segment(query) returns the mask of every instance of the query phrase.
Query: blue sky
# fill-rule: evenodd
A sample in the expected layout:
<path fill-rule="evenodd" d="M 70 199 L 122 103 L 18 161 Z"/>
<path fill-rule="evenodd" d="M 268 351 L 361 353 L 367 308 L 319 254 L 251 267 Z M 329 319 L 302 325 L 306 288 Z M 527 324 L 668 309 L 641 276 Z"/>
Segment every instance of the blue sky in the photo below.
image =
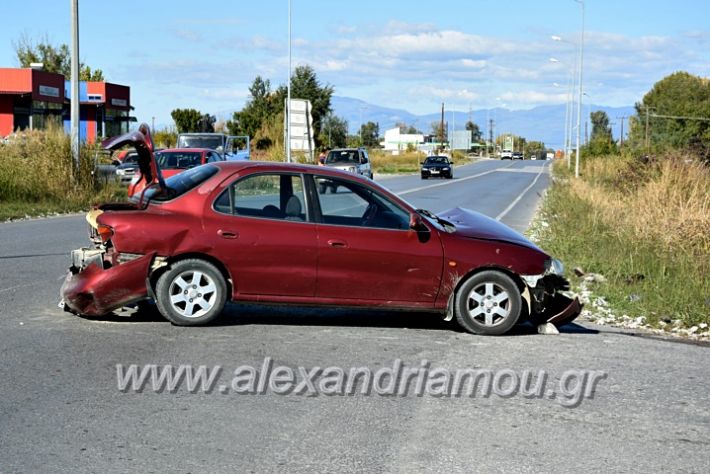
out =
<path fill-rule="evenodd" d="M 293 64 L 311 64 L 321 80 L 334 86 L 336 95 L 352 97 L 386 107 L 402 108 L 418 114 L 435 112 L 442 102 L 460 111 L 499 106 L 518 110 L 564 102 L 575 50 L 571 43 L 551 41 L 551 35 L 578 42 L 581 19 L 579 4 L 571 0 L 439 0 L 435 2 L 360 0 L 356 2 L 292 0 L 292 40 Z M 248 94 L 248 86 L 257 74 L 270 79 L 275 86 L 287 82 L 287 0 L 236 1 L 126 0 L 119 2 L 80 0 L 81 60 L 103 70 L 109 82 L 130 85 L 137 120 L 171 125 L 170 110 L 180 107 L 191 107 L 215 114 L 242 108 Z M 586 0 L 585 91 L 594 104 L 614 106 L 633 105 L 658 79 L 680 69 L 702 76 L 710 76 L 710 2 L 692 1 Z M 70 42 L 69 0 L 5 0 L 3 7 L 3 27 L 0 36 L 0 66 L 18 66 L 12 43 L 22 35 L 38 39 L 46 37 L 53 43 Z"/>

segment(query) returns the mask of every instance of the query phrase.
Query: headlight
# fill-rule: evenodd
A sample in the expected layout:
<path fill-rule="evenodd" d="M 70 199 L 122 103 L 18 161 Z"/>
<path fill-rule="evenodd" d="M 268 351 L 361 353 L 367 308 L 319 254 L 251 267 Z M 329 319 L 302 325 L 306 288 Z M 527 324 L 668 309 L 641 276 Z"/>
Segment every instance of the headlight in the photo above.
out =
<path fill-rule="evenodd" d="M 443 171 L 447 171 L 451 168 L 447 167 L 442 168 Z"/>
<path fill-rule="evenodd" d="M 553 274 L 562 276 L 564 273 L 564 265 L 560 260 L 552 258 L 554 259 L 548 259 L 546 263 L 546 274 Z"/>
<path fill-rule="evenodd" d="M 116 172 L 116 174 L 122 176 L 126 174 L 125 169 L 117 169 Z"/>

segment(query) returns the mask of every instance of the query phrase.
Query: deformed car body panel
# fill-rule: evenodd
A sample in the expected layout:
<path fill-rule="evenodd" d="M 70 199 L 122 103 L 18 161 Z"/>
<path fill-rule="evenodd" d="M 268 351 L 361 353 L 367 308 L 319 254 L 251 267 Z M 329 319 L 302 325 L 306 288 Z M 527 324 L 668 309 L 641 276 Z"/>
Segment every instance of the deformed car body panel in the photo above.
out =
<path fill-rule="evenodd" d="M 148 291 L 146 283 L 155 254 L 154 252 L 140 257 L 128 262 L 106 268 L 94 260 L 84 268 L 72 268 L 67 274 L 60 291 L 65 305 L 70 311 L 89 316 L 99 316 L 148 296 Z"/>

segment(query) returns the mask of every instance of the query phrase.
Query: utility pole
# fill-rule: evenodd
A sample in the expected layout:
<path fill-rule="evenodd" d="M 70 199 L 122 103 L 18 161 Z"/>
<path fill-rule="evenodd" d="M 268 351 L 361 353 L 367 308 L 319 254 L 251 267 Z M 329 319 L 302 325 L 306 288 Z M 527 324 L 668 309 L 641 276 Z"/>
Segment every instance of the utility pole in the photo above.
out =
<path fill-rule="evenodd" d="M 291 161 L 291 94 L 291 78 L 292 70 L 291 35 L 292 17 L 291 4 L 291 0 L 288 0 L 288 63 L 287 96 L 286 119 L 286 161 L 290 163 Z"/>
<path fill-rule="evenodd" d="M 646 114 L 645 121 L 645 145 L 646 153 L 649 153 L 649 108 L 647 104 L 645 107 L 645 116 Z"/>
<path fill-rule="evenodd" d="M 72 40 L 71 63 L 71 95 L 70 112 L 71 132 L 70 136 L 71 146 L 71 151 L 76 170 L 78 170 L 80 162 L 80 145 L 79 126 L 80 114 L 79 109 L 80 105 L 79 88 L 79 35 L 78 12 L 78 0 L 71 0 L 71 28 Z"/>
<path fill-rule="evenodd" d="M 441 118 L 439 130 L 440 138 L 440 149 L 443 150 L 444 136 L 444 104 L 442 101 L 441 114 Z"/>
<path fill-rule="evenodd" d="M 620 120 L 620 148 L 622 148 L 624 143 L 624 121 L 629 116 L 623 115 L 621 116 L 617 116 L 616 118 Z"/>
<path fill-rule="evenodd" d="M 581 131 L 582 98 L 583 92 L 583 70 L 584 48 L 585 9 L 585 5 L 583 0 L 574 0 L 581 5 L 582 18 L 580 42 L 579 81 L 578 109 L 577 124 L 576 157 L 575 155 L 575 177 L 579 178 L 580 151 Z"/>
<path fill-rule="evenodd" d="M 493 145 L 494 129 L 494 121 L 493 119 L 489 119 L 489 144 L 487 147 L 487 153 L 490 158 L 490 154 L 488 151 L 488 146 Z"/>

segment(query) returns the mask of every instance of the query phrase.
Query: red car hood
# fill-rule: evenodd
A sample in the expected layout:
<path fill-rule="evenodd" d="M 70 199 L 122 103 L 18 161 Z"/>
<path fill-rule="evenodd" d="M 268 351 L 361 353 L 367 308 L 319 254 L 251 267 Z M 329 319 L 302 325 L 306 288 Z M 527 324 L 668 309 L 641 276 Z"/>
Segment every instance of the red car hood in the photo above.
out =
<path fill-rule="evenodd" d="M 493 240 L 506 242 L 524 246 L 544 253 L 540 248 L 522 235 L 500 222 L 482 214 L 474 211 L 458 207 L 439 213 L 438 216 L 452 223 L 456 226 L 456 233 L 465 237 L 486 240 Z"/>

